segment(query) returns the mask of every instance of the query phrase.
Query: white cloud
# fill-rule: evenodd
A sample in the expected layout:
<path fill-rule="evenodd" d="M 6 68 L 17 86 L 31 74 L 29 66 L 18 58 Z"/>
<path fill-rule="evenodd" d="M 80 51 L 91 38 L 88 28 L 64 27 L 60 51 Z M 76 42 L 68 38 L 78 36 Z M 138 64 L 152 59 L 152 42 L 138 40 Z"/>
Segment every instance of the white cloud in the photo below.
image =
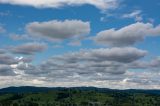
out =
<path fill-rule="evenodd" d="M 34 42 L 32 43 L 28 43 L 13 47 L 10 47 L 10 50 L 12 53 L 19 54 L 32 55 L 38 52 L 42 52 L 47 49 L 47 45 L 44 43 L 38 43 Z"/>
<path fill-rule="evenodd" d="M 120 75 L 125 73 L 127 69 L 126 65 L 134 61 L 138 60 L 142 58 L 146 55 L 146 51 L 141 50 L 134 48 L 129 47 L 127 48 L 120 48 L 104 49 L 100 49 L 82 50 L 78 52 L 68 53 L 67 53 L 63 55 L 53 56 L 55 57 L 49 58 L 49 59 L 38 66 L 28 65 L 27 66 L 22 64 L 20 66 L 16 67 L 21 70 L 24 70 L 26 74 L 46 77 L 49 78 L 53 78 L 54 76 L 54 80 L 68 80 L 72 79 L 76 75 L 81 76 L 80 79 L 81 80 L 82 80 L 81 77 L 85 77 L 88 81 L 93 76 L 91 75 L 96 75 L 98 73 L 114 75 Z"/>
<path fill-rule="evenodd" d="M 9 65 L 13 64 L 17 64 L 18 62 L 15 58 L 8 54 L 4 53 L 0 54 L 0 64 Z"/>
<path fill-rule="evenodd" d="M 0 63 L 0 76 L 12 76 L 16 75 L 13 70 L 9 65 L 1 65 Z"/>
<path fill-rule="evenodd" d="M 14 79 L 11 84 L 10 82 L 6 83 L 9 85 L 4 85 L 4 83 L 8 77 L 3 78 L 3 75 L 0 79 L 6 79 L 2 81 L 1 81 L 0 85 L 2 86 L 19 85 L 23 86 L 21 85 L 48 86 L 77 86 L 77 82 L 79 86 L 88 86 L 86 85 L 101 87 L 119 88 L 123 89 L 119 86 L 125 85 L 124 89 L 128 86 L 121 82 L 128 76 L 124 76 L 127 70 L 127 64 L 134 61 L 139 59 L 145 56 L 146 52 L 146 51 L 141 50 L 134 48 L 129 47 L 127 48 L 120 48 L 102 49 L 98 49 L 82 50 L 78 52 L 73 52 L 62 55 L 55 56 L 51 58 L 39 65 L 35 66 L 29 63 L 25 63 L 25 62 L 18 64 L 14 68 L 18 74 L 18 75 L 14 77 Z M 21 83 L 16 83 L 19 82 Z"/>
<path fill-rule="evenodd" d="M 0 0 L 0 4 L 1 3 L 7 4 L 5 3 L 16 5 L 21 5 L 32 6 L 38 8 L 57 8 L 67 6 L 77 6 L 87 4 L 92 5 L 98 8 L 103 10 L 106 9 L 112 9 L 117 7 L 118 5 L 118 0 L 77 0 L 79 1 L 75 0 Z"/>
<path fill-rule="evenodd" d="M 90 23 L 88 22 L 84 22 L 80 20 L 67 20 L 63 21 L 51 20 L 53 21 L 43 22 L 33 22 L 26 25 L 26 29 L 29 35 L 36 37 L 40 37 L 49 39 L 56 40 L 54 41 L 59 40 L 57 41 L 61 40 L 77 37 L 83 35 L 89 34 L 90 30 Z"/>
<path fill-rule="evenodd" d="M 86 50 L 82 50 L 78 52 L 68 53 L 70 54 L 66 54 L 63 56 L 59 56 L 55 58 L 59 59 L 62 59 L 68 62 L 90 61 L 98 61 L 96 62 L 105 61 L 113 61 L 125 63 L 132 62 L 145 56 L 147 53 L 146 51 L 137 49 L 137 48 L 130 47 L 127 47 L 123 48 L 115 48 L 107 49 L 109 48 L 94 49 Z"/>
<path fill-rule="evenodd" d="M 0 79 L 0 87 L 3 88 L 1 87 L 16 86 L 36 86 L 55 87 L 77 87 L 77 83 L 79 87 L 80 86 L 92 86 L 104 88 L 121 89 L 160 89 L 160 84 L 159 77 L 160 73 L 146 72 L 129 72 L 129 71 L 123 76 L 113 76 L 105 74 L 103 74 L 104 79 L 99 78 L 90 80 L 78 80 L 78 76 L 73 80 L 65 80 L 67 81 L 61 80 L 54 80 L 54 77 L 50 78 L 45 77 L 27 76 L 1 76 Z M 98 76 L 93 75 L 92 78 L 96 78 Z M 85 79 L 86 78 L 81 76 L 81 79 Z M 59 79 L 61 79 L 60 77 Z"/>
<path fill-rule="evenodd" d="M 125 14 L 121 17 L 128 18 L 132 18 L 140 14 L 141 14 L 142 11 L 140 10 L 136 10 L 131 13 L 129 14 Z"/>
<path fill-rule="evenodd" d="M 46 61 L 39 65 L 32 65 L 32 63 L 27 63 L 24 61 L 24 57 L 15 57 L 20 61 L 12 65 L 8 64 L 0 64 L 0 87 L 15 86 L 27 86 L 25 85 L 34 86 L 48 86 L 52 87 L 61 86 L 69 87 L 78 86 L 90 86 L 103 87 L 115 89 L 125 89 L 129 88 L 136 89 L 140 89 L 144 88 L 151 89 L 159 89 L 160 87 L 159 75 L 160 75 L 159 71 L 153 72 L 152 68 L 156 68 L 159 69 L 160 63 L 159 58 L 152 60 L 153 61 L 143 63 L 143 62 L 136 63 L 139 59 L 144 57 L 146 55 L 146 51 L 145 51 L 130 47 L 125 48 L 97 49 L 83 50 L 76 52 L 67 53 L 63 55 L 53 56 L 55 57 L 50 58 Z M 144 71 L 133 71 L 137 69 L 135 68 L 145 69 L 146 66 L 148 70 Z M 132 72 L 127 70 L 132 69 Z"/>
<path fill-rule="evenodd" d="M 18 34 L 10 34 L 10 36 L 9 37 L 13 40 L 17 41 L 18 40 L 32 40 L 34 39 L 25 34 L 20 35 Z"/>
<path fill-rule="evenodd" d="M 136 20 L 134 21 L 142 21 L 143 19 L 141 13 L 143 12 L 140 10 L 134 10 L 134 11 L 128 14 L 125 14 L 121 17 L 124 18 L 132 18 Z"/>
<path fill-rule="evenodd" d="M 149 23 L 142 23 L 139 22 L 129 25 L 117 30 L 116 29 L 112 29 L 106 30 L 100 32 L 93 38 L 96 43 L 104 45 L 117 46 L 127 46 L 132 45 L 140 41 L 143 41 L 145 37 L 150 36 L 159 36 L 160 34 L 160 25 L 159 25 L 155 27 L 154 26 L 153 24 Z"/>

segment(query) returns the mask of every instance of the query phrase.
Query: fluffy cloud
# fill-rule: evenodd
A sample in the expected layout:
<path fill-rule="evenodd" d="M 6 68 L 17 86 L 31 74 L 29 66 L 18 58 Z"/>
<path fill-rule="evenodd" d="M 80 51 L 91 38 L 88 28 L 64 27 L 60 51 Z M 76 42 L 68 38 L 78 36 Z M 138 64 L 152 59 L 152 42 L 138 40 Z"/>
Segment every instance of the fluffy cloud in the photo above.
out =
<path fill-rule="evenodd" d="M 159 57 L 154 59 L 150 62 L 150 66 L 155 68 L 160 67 L 160 58 Z"/>
<path fill-rule="evenodd" d="M 129 67 L 129 68 L 136 69 L 141 69 L 150 71 L 155 72 L 160 72 L 160 59 L 158 58 L 154 58 L 156 59 L 152 59 L 152 60 L 148 62 L 144 61 L 136 61 L 130 64 Z"/>
<path fill-rule="evenodd" d="M 159 83 L 160 85 L 159 77 L 160 73 L 158 72 L 154 73 L 151 71 L 123 71 L 123 73 L 119 73 L 119 69 L 120 68 L 124 67 L 124 65 L 118 63 L 106 61 L 101 63 L 102 62 L 95 62 L 97 63 L 91 62 L 83 64 L 87 66 L 85 66 L 77 64 L 70 63 L 66 64 L 61 64 L 61 62 L 57 61 L 56 63 L 54 58 L 50 59 L 46 62 L 42 64 L 40 65 L 42 66 L 36 68 L 34 66 L 26 65 L 28 64 L 24 65 L 20 64 L 19 69 L 26 71 L 26 74 L 30 74 L 27 76 L 23 76 L 23 79 L 19 79 L 15 78 L 15 83 L 16 85 L 17 83 L 16 82 L 22 81 L 22 82 L 18 84 L 23 85 L 27 84 L 37 86 L 41 85 L 46 86 L 52 86 L 50 87 L 57 86 L 77 86 L 77 84 L 80 86 L 90 86 L 105 87 L 119 89 L 131 89 L 129 88 L 136 89 L 140 89 L 144 88 L 153 89 L 158 89 L 160 88 Z M 112 72 L 108 72 L 109 68 L 114 66 L 119 68 L 113 71 L 113 69 L 109 70 Z M 102 70 L 104 66 L 107 70 L 102 71 Z M 114 71 L 118 73 L 113 73 Z M 37 69 L 38 68 L 39 72 Z"/>
<path fill-rule="evenodd" d="M 0 65 L 0 76 L 12 76 L 16 75 L 13 70 L 9 65 Z"/>
<path fill-rule="evenodd" d="M 52 76 L 61 78 L 59 77 L 66 78 L 62 75 L 64 75 L 67 77 L 69 77 L 77 75 L 89 77 L 93 75 L 91 74 L 101 73 L 118 75 L 119 74 L 124 74 L 127 69 L 126 64 L 130 63 L 143 57 L 146 55 L 146 51 L 141 50 L 134 48 L 129 47 L 127 48 L 122 48 L 102 49 L 96 49 L 86 50 L 82 50 L 78 52 L 68 53 L 63 55 L 55 56 L 52 58 L 51 58 L 37 67 L 35 67 L 31 65 L 22 64 L 19 67 L 20 70 L 24 70 L 27 74 L 38 75 L 39 75 L 54 77 Z"/>
<path fill-rule="evenodd" d="M 35 43 L 28 43 L 14 47 L 10 47 L 10 51 L 13 53 L 17 54 L 32 55 L 38 52 L 40 52 L 44 51 L 47 47 L 47 45 L 43 43 L 37 43 L 33 42 Z"/>
<path fill-rule="evenodd" d="M 30 63 L 32 61 L 33 57 L 21 57 L 23 56 L 18 57 L 10 54 L 10 53 L 7 52 L 9 51 L 2 49 L 0 49 L 0 65 L 9 65 L 9 66 L 18 64 L 19 62 Z M 9 48 L 8 50 L 10 50 Z"/>
<path fill-rule="evenodd" d="M 160 88 L 159 75 L 160 75 L 159 71 L 151 70 L 154 69 L 159 69 L 160 60 L 157 58 L 149 62 L 142 61 L 138 60 L 143 57 L 146 53 L 145 51 L 129 47 L 131 48 L 120 48 L 102 49 L 98 49 L 82 50 L 78 52 L 69 53 L 62 55 L 55 56 L 42 63 L 39 65 L 35 66 L 29 63 L 21 62 L 17 64 L 14 68 L 9 68 L 9 65 L 0 65 L 0 67 L 2 66 L 0 73 L 1 77 L 0 78 L 0 85 L 3 86 L 17 85 L 20 86 L 24 85 L 45 86 L 77 86 L 77 82 L 79 86 L 95 86 L 100 87 L 119 88 L 123 89 L 130 88 L 145 88 L 156 89 Z M 127 63 L 124 55 L 121 55 L 125 61 L 121 61 L 118 59 L 113 59 L 107 58 L 108 56 L 113 57 L 119 54 L 126 54 L 129 59 Z M 135 55 L 132 55 L 132 53 L 138 55 L 139 58 L 133 59 L 129 58 L 135 58 Z M 12 72 L 16 72 L 17 76 L 12 77 Z M 136 71 L 136 69 L 144 69 L 147 71 Z M 10 82 L 10 81 L 6 79 L 15 79 Z M 7 85 L 5 85 L 5 81 L 8 81 Z M 20 62 L 22 59 L 20 56 L 19 58 Z M 12 70 L 13 71 L 9 71 L 9 69 Z M 103 57 L 104 59 L 100 58 Z"/>
<path fill-rule="evenodd" d="M 5 53 L 1 54 L 0 55 L 0 64 L 10 65 L 13 64 L 17 64 L 19 62 L 17 60 L 10 55 L 8 54 L 3 54 Z"/>
<path fill-rule="evenodd" d="M 57 8 L 67 6 L 75 6 L 87 4 L 92 5 L 98 8 L 103 10 L 116 8 L 118 5 L 118 0 L 77 0 L 79 1 L 75 0 L 44 0 L 46 1 L 42 0 L 28 0 L 26 1 L 22 0 L 24 1 L 20 0 L 0 0 L 0 4 L 1 3 L 7 4 L 5 3 L 16 5 L 23 5 L 32 6 L 38 8 Z"/>
<path fill-rule="evenodd" d="M 33 22 L 26 25 L 26 29 L 30 36 L 31 35 L 36 37 L 39 36 L 45 38 L 51 39 L 54 40 L 63 40 L 68 38 L 77 37 L 81 35 L 84 35 L 89 33 L 90 31 L 90 24 L 89 22 L 85 22 L 78 20 L 68 20 L 62 21 L 52 20 L 54 21 L 42 22 Z"/>
<path fill-rule="evenodd" d="M 99 61 L 107 61 L 105 60 L 112 61 L 121 62 L 125 63 L 134 61 L 145 56 L 147 52 L 142 50 L 140 50 L 136 48 L 128 47 L 124 47 L 126 48 L 112 48 L 110 49 L 106 48 L 98 49 L 82 50 L 79 52 L 72 53 L 68 54 L 64 54 L 66 55 L 62 57 L 61 56 L 56 58 L 59 59 L 65 59 L 69 62 L 73 62 L 79 60 L 79 61 L 83 60 L 87 60 L 87 61 L 91 60 L 92 62 L 92 60 Z"/>
<path fill-rule="evenodd" d="M 135 44 L 137 42 L 141 41 L 147 36 L 156 36 L 160 35 L 160 26 L 158 26 L 154 27 L 152 24 L 148 23 L 143 23 L 137 22 L 137 23 L 126 26 L 118 30 L 114 29 L 105 30 L 98 33 L 96 37 L 94 37 L 94 41 L 99 44 L 105 45 L 116 46 L 127 46 Z"/>

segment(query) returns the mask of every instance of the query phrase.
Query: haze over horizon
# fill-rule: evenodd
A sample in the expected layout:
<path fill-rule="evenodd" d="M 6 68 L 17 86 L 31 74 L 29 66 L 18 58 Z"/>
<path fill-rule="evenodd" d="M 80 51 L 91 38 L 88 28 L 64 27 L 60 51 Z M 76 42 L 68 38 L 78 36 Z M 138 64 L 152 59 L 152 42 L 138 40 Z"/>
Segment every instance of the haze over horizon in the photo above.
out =
<path fill-rule="evenodd" d="M 0 88 L 3 88 L 11 86 L 31 86 L 54 87 L 68 87 L 91 86 L 103 88 L 120 89 L 160 89 L 160 13 L 157 11 L 160 10 L 160 0 L 81 0 L 26 0 L 28 1 L 20 0 L 0 0 L 0 80 Z"/>

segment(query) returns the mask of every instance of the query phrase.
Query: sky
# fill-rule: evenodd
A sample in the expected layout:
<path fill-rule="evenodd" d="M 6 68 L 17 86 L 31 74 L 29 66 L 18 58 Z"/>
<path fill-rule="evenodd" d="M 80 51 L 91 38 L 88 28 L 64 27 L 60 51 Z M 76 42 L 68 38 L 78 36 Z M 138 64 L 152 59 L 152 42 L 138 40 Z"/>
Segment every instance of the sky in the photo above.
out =
<path fill-rule="evenodd" d="M 26 0 L 28 1 L 20 0 L 0 0 L 0 88 L 12 86 L 32 86 L 55 87 L 69 87 L 90 86 L 115 89 L 160 89 L 160 19 L 160 13 L 158 12 L 160 9 L 160 0 L 77 0 Z"/>

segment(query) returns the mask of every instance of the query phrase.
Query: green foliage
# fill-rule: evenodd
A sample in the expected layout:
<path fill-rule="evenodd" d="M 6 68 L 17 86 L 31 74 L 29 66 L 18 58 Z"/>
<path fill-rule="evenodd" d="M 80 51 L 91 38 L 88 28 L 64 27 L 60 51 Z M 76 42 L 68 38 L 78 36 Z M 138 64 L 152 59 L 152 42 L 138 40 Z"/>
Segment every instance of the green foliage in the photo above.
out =
<path fill-rule="evenodd" d="M 46 92 L 35 93 L 31 93 L 11 94 L 1 94 L 0 97 L 0 106 L 160 106 L 160 95 L 151 94 L 143 93 L 128 93 L 117 91 L 118 92 L 113 91 L 102 93 L 103 92 L 93 91 L 87 91 L 72 89 L 73 90 L 70 89 L 66 90 L 61 90 Z"/>

